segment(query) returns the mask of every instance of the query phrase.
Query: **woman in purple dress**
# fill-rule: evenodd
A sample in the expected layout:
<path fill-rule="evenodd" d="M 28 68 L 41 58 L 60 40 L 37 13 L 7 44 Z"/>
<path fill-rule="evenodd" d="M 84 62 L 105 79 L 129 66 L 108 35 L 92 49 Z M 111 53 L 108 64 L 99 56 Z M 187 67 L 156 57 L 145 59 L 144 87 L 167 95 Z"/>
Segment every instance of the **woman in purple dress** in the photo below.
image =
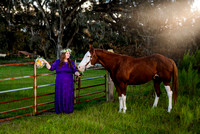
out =
<path fill-rule="evenodd" d="M 73 111 L 74 98 L 73 81 L 73 74 L 80 76 L 79 72 L 76 69 L 74 62 L 70 60 L 70 56 L 71 50 L 69 49 L 63 49 L 61 52 L 61 54 L 60 59 L 56 60 L 51 66 L 45 59 L 44 62 L 46 63 L 46 67 L 51 71 L 56 70 L 55 90 L 55 110 L 57 114 L 64 113 L 72 113 Z"/>

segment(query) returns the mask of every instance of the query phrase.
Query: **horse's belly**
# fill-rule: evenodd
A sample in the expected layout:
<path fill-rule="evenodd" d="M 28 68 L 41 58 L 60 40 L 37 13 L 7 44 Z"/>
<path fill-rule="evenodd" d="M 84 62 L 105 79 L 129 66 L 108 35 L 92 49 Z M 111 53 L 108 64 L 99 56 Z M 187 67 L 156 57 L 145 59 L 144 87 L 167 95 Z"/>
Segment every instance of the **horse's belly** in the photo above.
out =
<path fill-rule="evenodd" d="M 139 76 L 141 77 L 130 78 L 128 82 L 126 83 L 129 85 L 137 85 L 144 84 L 152 80 L 152 77 L 149 77 L 145 76 L 147 77 L 143 76 L 145 77 Z"/>

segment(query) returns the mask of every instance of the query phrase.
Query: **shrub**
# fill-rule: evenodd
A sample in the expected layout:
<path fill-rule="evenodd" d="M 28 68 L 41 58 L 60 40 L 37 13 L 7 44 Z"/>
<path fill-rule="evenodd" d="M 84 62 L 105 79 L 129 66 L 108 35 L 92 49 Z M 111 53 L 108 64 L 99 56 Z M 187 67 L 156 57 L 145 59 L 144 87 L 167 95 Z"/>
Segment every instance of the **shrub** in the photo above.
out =
<path fill-rule="evenodd" d="M 194 53 L 190 53 L 190 51 L 189 51 L 186 53 L 185 54 L 183 57 L 184 58 L 180 61 L 179 62 L 179 69 L 182 70 L 184 69 L 187 70 L 189 69 L 190 64 L 192 64 L 192 68 L 195 69 L 199 69 L 200 71 L 200 50 L 198 50 Z"/>
<path fill-rule="evenodd" d="M 181 70 L 186 69 L 184 70 L 188 70 L 188 69 L 191 63 L 193 66 L 195 62 L 195 58 L 193 53 L 191 53 L 191 55 L 189 50 L 186 54 L 185 52 L 185 56 L 184 54 L 183 58 L 179 63 L 179 69 Z"/>
<path fill-rule="evenodd" d="M 179 93 L 183 95 L 195 96 L 199 96 L 200 94 L 199 88 L 200 86 L 200 80 L 197 68 L 200 64 L 200 50 L 197 50 L 195 53 L 195 54 L 187 52 L 184 56 L 182 61 L 180 61 L 179 72 L 179 90 L 180 88 Z"/>

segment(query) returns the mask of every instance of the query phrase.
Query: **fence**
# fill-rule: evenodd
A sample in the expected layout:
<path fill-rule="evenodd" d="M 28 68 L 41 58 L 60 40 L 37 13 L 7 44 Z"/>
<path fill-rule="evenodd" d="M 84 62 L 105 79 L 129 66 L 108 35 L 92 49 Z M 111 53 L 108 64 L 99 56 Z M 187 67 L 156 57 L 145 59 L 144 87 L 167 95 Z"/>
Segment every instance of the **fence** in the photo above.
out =
<path fill-rule="evenodd" d="M 78 90 L 77 88 L 78 92 L 78 96 L 75 96 L 75 104 L 81 103 L 84 102 L 93 100 L 102 98 L 106 97 L 106 85 L 107 83 L 106 78 L 107 78 L 106 71 L 104 76 L 93 77 L 84 79 L 79 78 L 78 81 Z M 100 79 L 98 78 L 104 78 L 105 82 L 104 80 L 104 83 L 93 85 L 89 86 L 81 87 L 81 81 L 96 79 Z M 87 94 L 80 95 L 80 90 L 83 89 L 94 87 L 100 86 L 103 85 L 104 85 L 104 90 L 102 90 L 100 91 Z M 80 98 L 92 95 L 98 94 L 100 93 L 104 93 L 104 95 L 102 96 L 90 99 L 85 99 L 87 100 L 80 101 Z"/>
<path fill-rule="evenodd" d="M 29 62 L 31 63 L 24 63 L 12 64 L 8 64 L 0 65 L 0 67 L 14 66 L 23 65 L 34 65 L 34 74 L 29 76 L 22 76 L 18 77 L 6 78 L 0 79 L 0 82 L 6 81 L 19 79 L 32 78 L 34 79 L 34 83 L 33 86 L 29 87 L 13 89 L 10 90 L 0 91 L 0 96 L 2 96 L 2 94 L 15 92 L 18 91 L 23 91 L 31 89 L 35 90 L 34 91 L 34 95 L 28 97 L 0 102 L 0 105 L 4 104 L 6 105 L 9 103 L 22 101 L 26 100 L 25 101 L 29 100 L 34 102 L 33 104 L 28 106 L 16 108 L 14 109 L 2 111 L 0 111 L 0 115 L 1 115 L 22 110 L 30 109 L 29 110 L 29 112 L 25 112 L 25 114 L 19 115 L 19 113 L 18 112 L 16 116 L 9 117 L 5 117 L 0 119 L 0 122 L 17 118 L 25 116 L 34 115 L 35 115 L 42 112 L 48 111 L 54 109 L 54 105 L 50 108 L 39 110 L 38 109 L 39 106 L 43 106 L 49 104 L 53 104 L 55 100 L 42 103 L 38 103 L 37 101 L 38 99 L 36 98 L 48 96 L 55 94 L 54 92 L 47 93 L 45 94 L 37 95 L 38 88 L 47 87 L 55 85 L 55 83 L 40 85 L 38 85 L 38 81 L 37 78 L 43 76 L 51 75 L 55 75 L 55 73 L 39 74 L 37 74 L 37 71 L 36 66 L 34 62 Z M 80 103 L 89 101 L 106 97 L 106 88 L 107 82 L 106 77 L 107 79 L 106 69 L 105 71 L 105 75 L 103 76 L 94 77 L 82 79 L 80 78 L 76 79 L 76 77 L 74 77 L 74 81 L 75 87 L 74 85 L 75 90 L 74 104 L 78 104 Z M 81 84 L 82 81 L 86 81 L 94 79 L 101 79 L 99 78 L 104 78 L 104 83 L 82 87 Z M 90 88 L 99 86 L 103 86 L 104 84 L 104 86 L 103 90 L 91 93 L 83 94 L 80 95 L 80 90 L 87 89 L 85 88 Z M 87 99 L 81 101 L 80 98 L 81 98 L 97 94 L 101 94 L 100 93 L 104 95 L 96 97 Z M 81 59 L 76 59 L 75 62 L 76 64 L 76 60 L 80 60 Z M 78 88 L 76 88 L 77 86 L 75 85 L 78 85 Z M 31 110 L 32 107 L 33 110 Z M 49 61 L 52 62 L 54 61 Z M 55 97 L 50 97 L 53 98 Z"/>

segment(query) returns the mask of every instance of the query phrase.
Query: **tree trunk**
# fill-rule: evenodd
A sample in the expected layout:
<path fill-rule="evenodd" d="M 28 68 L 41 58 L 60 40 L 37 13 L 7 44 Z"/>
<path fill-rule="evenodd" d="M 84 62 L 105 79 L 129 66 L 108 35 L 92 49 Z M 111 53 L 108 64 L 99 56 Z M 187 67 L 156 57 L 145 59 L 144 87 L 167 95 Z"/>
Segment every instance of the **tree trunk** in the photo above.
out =
<path fill-rule="evenodd" d="M 62 48 L 63 47 L 59 44 L 57 44 L 57 58 L 58 60 L 60 56 L 60 52 Z"/>
<path fill-rule="evenodd" d="M 66 47 L 69 48 L 69 47 L 72 43 L 73 39 L 76 34 L 76 32 L 77 34 L 79 30 L 79 26 L 77 26 L 75 31 L 69 40 Z"/>
<path fill-rule="evenodd" d="M 44 50 L 45 58 L 49 57 L 47 55 L 47 48 L 46 47 L 48 42 L 45 42 L 45 45 L 43 46 L 44 48 L 43 47 Z"/>
<path fill-rule="evenodd" d="M 58 35 L 57 46 L 57 51 L 56 49 L 57 53 L 56 56 L 57 54 L 57 58 L 58 60 L 60 56 L 60 52 L 62 49 L 62 34 L 61 33 L 63 32 L 59 31 Z"/>
<path fill-rule="evenodd" d="M 62 4 L 61 6 L 61 1 L 59 0 L 58 3 L 59 15 L 59 19 L 60 21 L 58 34 L 57 47 L 57 58 L 58 60 L 60 56 L 60 52 L 62 48 L 62 40 L 64 28 L 63 25 L 63 17 L 62 19 L 63 13 L 61 8 Z"/>

